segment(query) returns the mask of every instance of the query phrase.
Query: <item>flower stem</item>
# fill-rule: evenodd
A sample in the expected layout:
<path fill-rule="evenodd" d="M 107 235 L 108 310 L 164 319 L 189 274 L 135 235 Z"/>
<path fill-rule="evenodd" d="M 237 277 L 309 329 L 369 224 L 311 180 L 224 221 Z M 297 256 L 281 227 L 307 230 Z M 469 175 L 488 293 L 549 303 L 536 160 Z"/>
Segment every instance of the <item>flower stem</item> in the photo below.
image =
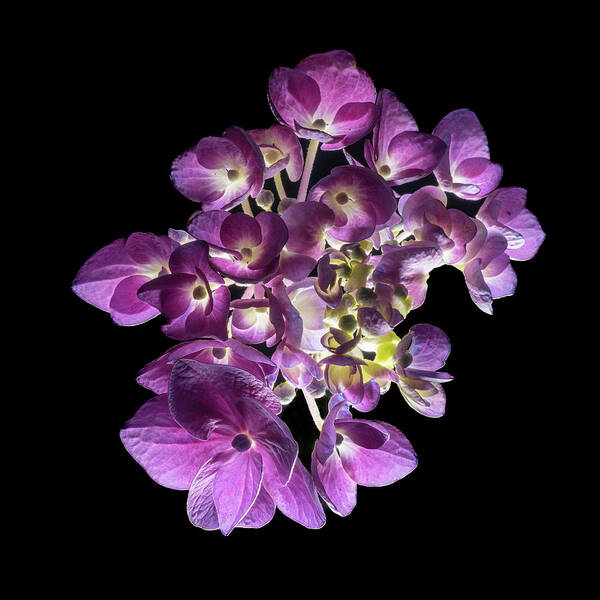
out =
<path fill-rule="evenodd" d="M 303 388 L 303 393 L 312 418 L 315 424 L 319 431 L 322 429 L 323 421 L 319 409 L 313 396 L 304 389 Z"/>
<path fill-rule="evenodd" d="M 285 189 L 282 182 L 281 173 L 279 172 L 274 175 L 274 181 L 276 189 L 277 192 L 280 200 L 281 200 L 286 197 L 287 197 Z"/>
<path fill-rule="evenodd" d="M 315 158 L 319 145 L 319 141 L 317 140 L 311 139 L 309 145 L 306 156 L 305 161 L 304 169 L 299 189 L 297 201 L 301 202 L 305 201 L 309 183 L 310 177 L 314 163 Z"/>
<path fill-rule="evenodd" d="M 242 208 L 244 213 L 252 217 L 254 216 L 250 205 L 249 199 L 247 196 L 242 202 Z"/>

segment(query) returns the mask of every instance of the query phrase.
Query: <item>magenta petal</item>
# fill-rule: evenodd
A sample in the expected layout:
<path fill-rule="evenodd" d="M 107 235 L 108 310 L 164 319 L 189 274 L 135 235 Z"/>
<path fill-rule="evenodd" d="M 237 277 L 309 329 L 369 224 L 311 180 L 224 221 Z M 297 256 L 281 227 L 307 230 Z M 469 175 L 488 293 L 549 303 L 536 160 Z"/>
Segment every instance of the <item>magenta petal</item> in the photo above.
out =
<path fill-rule="evenodd" d="M 446 143 L 447 149 L 439 164 L 434 171 L 442 189 L 456 193 L 460 197 L 466 199 L 477 199 L 486 195 L 496 187 L 502 174 L 502 167 L 489 161 L 490 157 L 487 138 L 481 124 L 474 113 L 467 109 L 459 109 L 452 112 L 445 116 L 435 128 L 433 134 Z"/>
<path fill-rule="evenodd" d="M 183 314 L 189 305 L 192 299 L 192 290 L 198 278 L 194 275 L 182 273 L 164 275 L 152 280 L 141 286 L 138 291 L 138 296 L 140 300 L 155 307 L 168 319 L 173 319 Z"/>
<path fill-rule="evenodd" d="M 227 339 L 227 321 L 229 314 L 229 307 L 231 295 L 227 286 L 221 286 L 212 291 L 212 309 L 207 313 L 204 307 L 199 306 L 187 316 L 185 323 L 185 328 L 190 337 L 212 337 L 223 340 Z"/>
<path fill-rule="evenodd" d="M 397 135 L 391 142 L 387 150 L 388 156 L 387 164 L 393 172 L 385 179 L 392 180 L 394 185 L 400 185 L 424 177 L 432 172 L 439 162 L 444 153 L 446 146 L 440 139 L 435 136 L 423 133 L 409 131 Z"/>
<path fill-rule="evenodd" d="M 222 242 L 220 236 L 220 232 L 222 224 L 231 214 L 224 210 L 211 210 L 209 211 L 199 211 L 193 214 L 188 222 L 187 229 L 192 236 L 199 240 L 205 241 L 212 246 L 222 248 Z"/>
<path fill-rule="evenodd" d="M 205 137 L 197 145 L 195 149 L 195 153 L 199 164 L 203 167 L 210 170 L 223 169 L 231 169 L 244 162 L 244 155 L 235 143 L 227 139 L 218 137 Z"/>
<path fill-rule="evenodd" d="M 250 135 L 263 151 L 266 160 L 270 150 L 275 150 L 275 154 L 283 157 L 269 167 L 266 167 L 266 177 L 272 177 L 278 172 L 285 168 L 290 179 L 290 181 L 295 182 L 299 180 L 302 174 L 304 159 L 302 148 L 298 139 L 291 128 L 283 125 L 276 124 L 266 129 L 260 129 L 249 131 Z"/>
<path fill-rule="evenodd" d="M 334 223 L 335 215 L 326 205 L 320 202 L 307 201 L 291 205 L 281 216 L 287 227 L 289 234 L 286 247 L 289 251 L 311 257 L 316 260 L 320 257 L 325 245 L 325 233 Z"/>
<path fill-rule="evenodd" d="M 263 484 L 275 502 L 278 509 L 287 517 L 310 529 L 319 529 L 325 524 L 326 519 L 311 476 L 301 462 L 296 460 L 290 481 L 283 487 L 274 476 L 270 473 L 265 463 L 266 472 Z"/>
<path fill-rule="evenodd" d="M 380 447 L 376 449 L 364 448 L 345 437 L 340 447 L 341 461 L 344 469 L 353 481 L 360 485 L 371 487 L 378 487 L 388 485 L 399 480 L 416 468 L 417 460 L 415 452 L 407 438 L 398 430 L 389 424 L 380 422 L 371 422 L 372 426 L 377 427 L 381 432 L 389 434 L 389 439 Z"/>
<path fill-rule="evenodd" d="M 377 99 L 377 103 L 380 107 L 380 117 L 373 129 L 373 145 L 377 158 L 381 158 L 382 154 L 386 152 L 393 138 L 406 131 L 418 131 L 417 125 L 413 117 L 404 104 L 400 102 L 390 90 L 384 89 L 378 93 Z"/>
<path fill-rule="evenodd" d="M 318 116 L 324 119 L 327 123 L 331 123 L 340 107 L 350 102 L 367 102 L 374 103 L 376 99 L 376 90 L 368 74 L 363 70 L 357 67 L 355 59 L 349 52 L 342 50 L 336 50 L 312 55 L 304 59 L 297 65 L 296 69 L 310 76 L 316 83 L 320 92 L 320 103 L 318 109 Z"/>
<path fill-rule="evenodd" d="M 341 106 L 337 112 L 332 123 L 327 130 L 332 136 L 337 137 L 344 136 L 338 141 L 325 143 L 322 147 L 323 150 L 337 150 L 350 145 L 362 138 L 370 132 L 379 113 L 378 107 L 372 102 L 350 102 Z"/>
<path fill-rule="evenodd" d="M 359 446 L 366 449 L 379 449 L 390 437 L 388 433 L 373 425 L 371 421 L 355 419 L 340 419 L 335 422 L 336 431 L 344 436 L 344 439 L 348 439 Z"/>
<path fill-rule="evenodd" d="M 174 489 L 184 490 L 189 488 L 200 467 L 213 455 L 230 443 L 221 436 L 216 436 L 207 442 L 202 442 L 185 431 L 174 421 L 169 411 L 167 394 L 163 394 L 155 397 L 145 403 L 127 423 L 120 433 L 121 440 L 128 452 L 146 471 L 151 478 L 161 485 Z"/>
<path fill-rule="evenodd" d="M 253 449 L 243 452 L 236 452 L 234 456 L 218 469 L 213 484 L 213 498 L 219 522 L 219 527 L 224 535 L 228 535 L 232 530 L 249 512 L 257 497 L 261 487 L 263 472 L 263 463 L 261 455 Z"/>
<path fill-rule="evenodd" d="M 239 368 L 225 365 L 206 364 L 187 359 L 181 359 L 176 362 L 171 374 L 169 385 L 169 401 L 172 414 L 175 420 L 194 436 L 200 439 L 207 439 L 212 431 L 217 427 L 225 426 L 228 430 L 239 432 L 246 426 L 241 410 L 245 410 L 242 404 L 249 399 L 273 413 L 277 414 L 282 411 L 280 401 L 270 388 L 253 375 Z M 262 415 L 262 422 L 266 422 L 267 417 Z"/>
<path fill-rule="evenodd" d="M 140 300 L 137 295 L 137 292 L 142 285 L 149 281 L 148 277 L 140 275 L 128 277 L 124 279 L 116 286 L 110 302 L 110 306 L 111 316 L 116 323 L 120 325 L 135 325 L 146 322 L 160 313 L 157 309 Z"/>
<path fill-rule="evenodd" d="M 454 183 L 452 191 L 458 196 L 465 199 L 478 199 L 487 195 L 497 187 L 502 177 L 503 171 L 501 165 L 494 163 L 484 158 L 469 158 L 460 163 L 455 170 L 454 175 Z"/>
<path fill-rule="evenodd" d="M 125 249 L 128 255 L 137 263 L 141 265 L 160 264 L 164 264 L 168 262 L 170 254 L 178 247 L 177 243 L 170 239 L 149 233 L 136 232 L 130 235 L 126 240 Z"/>
<path fill-rule="evenodd" d="M 241 431 L 244 425 L 235 403 L 238 396 L 234 396 L 243 384 L 244 377 L 237 374 L 244 371 L 221 365 L 210 365 L 187 359 L 180 359 L 175 364 L 171 373 L 169 384 L 169 405 L 173 418 L 189 433 L 200 440 L 207 440 L 215 428 L 228 433 Z M 254 377 L 246 373 L 248 379 Z"/>
<path fill-rule="evenodd" d="M 109 306 L 114 290 L 122 279 L 139 273 L 139 267 L 133 260 L 126 251 L 126 239 L 119 239 L 99 250 L 86 261 L 79 271 L 73 283 L 72 290 L 83 300 L 107 312 L 110 310 Z"/>
<path fill-rule="evenodd" d="M 250 269 L 262 269 L 268 266 L 279 253 L 286 243 L 288 239 L 288 230 L 285 223 L 278 214 L 271 212 L 262 212 L 257 215 L 256 220 L 260 226 L 262 241 L 253 253 L 254 260 L 248 265 Z"/>
<path fill-rule="evenodd" d="M 232 213 L 222 223 L 220 231 L 221 245 L 225 248 L 239 250 L 246 247 L 252 248 L 261 244 L 262 240 L 261 228 L 258 221 L 252 217 L 243 213 Z"/>
<path fill-rule="evenodd" d="M 311 125 L 313 121 L 312 117 L 320 102 L 321 97 L 317 83 L 309 76 L 297 70 L 283 67 L 274 70 L 270 76 L 268 88 L 269 100 L 273 113 L 280 122 L 289 126 L 294 129 L 294 123 L 297 122 L 303 126 Z"/>
<path fill-rule="evenodd" d="M 226 129 L 223 134 L 224 138 L 233 141 L 243 154 L 245 162 L 246 177 L 251 186 L 249 190 L 250 195 L 254 198 L 259 194 L 263 187 L 264 179 L 264 161 L 260 150 L 248 132 L 239 127 L 231 126 Z M 229 204 L 226 209 L 232 208 L 232 204 Z"/>
<path fill-rule="evenodd" d="M 316 265 L 316 259 L 298 253 L 290 252 L 283 250 L 280 255 L 279 269 L 281 273 L 285 278 L 295 282 L 303 281 L 310 273 Z"/>
<path fill-rule="evenodd" d="M 319 494 L 333 512 L 341 516 L 346 516 L 351 513 L 356 505 L 357 485 L 348 475 L 344 469 L 337 451 L 334 451 L 323 466 L 317 459 L 314 452 L 312 456 L 311 469 L 315 486 Z"/>

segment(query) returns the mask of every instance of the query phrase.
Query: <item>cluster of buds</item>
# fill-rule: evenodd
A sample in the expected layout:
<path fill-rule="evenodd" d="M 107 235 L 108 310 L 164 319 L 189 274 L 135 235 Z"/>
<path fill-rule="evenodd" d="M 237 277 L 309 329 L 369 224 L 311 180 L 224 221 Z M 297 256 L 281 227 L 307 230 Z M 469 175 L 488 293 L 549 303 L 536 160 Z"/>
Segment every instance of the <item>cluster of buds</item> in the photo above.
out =
<path fill-rule="evenodd" d="M 232 125 L 219 137 L 206 137 L 173 161 L 172 182 L 179 192 L 202 207 L 190 217 L 186 230 L 168 229 L 168 234 L 134 233 L 99 250 L 80 268 L 72 288 L 81 299 L 109 313 L 117 325 L 135 326 L 162 314 L 162 333 L 178 343 L 140 371 L 137 382 L 155 394 L 124 426 L 120 436 L 126 449 L 156 482 L 174 489 L 189 490 L 187 508 L 192 524 L 227 535 L 236 527 L 258 528 L 271 521 L 276 509 L 307 528 L 322 528 L 326 519 L 325 506 L 342 517 L 356 506 L 357 486 L 386 486 L 404 477 L 418 465 L 415 451 L 405 436 L 391 424 L 362 417 L 377 405 L 381 396 L 395 384 L 410 407 L 428 418 L 444 415 L 446 399 L 442 385 L 453 378 L 442 370 L 451 348 L 447 335 L 434 325 L 418 324 L 403 332 L 403 322 L 426 298 L 429 273 L 448 264 L 461 270 L 474 305 L 491 314 L 493 300 L 513 294 L 517 279 L 511 261 L 531 259 L 545 237 L 536 217 L 525 207 L 525 189 L 499 186 L 503 167 L 491 161 L 485 132 L 473 111 L 460 108 L 444 117 L 431 134 L 420 132 L 410 112 L 389 89 L 377 91 L 368 74 L 357 66 L 353 56 L 342 50 L 309 56 L 293 68 L 276 68 L 268 81 L 268 97 L 277 125 L 248 131 Z M 298 459 L 298 445 L 280 413 L 301 391 L 319 434 L 308 466 Z M 310 187 L 310 175 L 319 151 L 341 151 L 341 165 Z M 475 218 L 451 206 L 454 198 L 482 202 Z M 402 185 L 429 177 L 438 182 L 404 194 Z M 346 149 L 364 137 L 364 164 Z M 298 188 L 292 197 L 286 193 L 285 186 Z M 309 140 L 305 154 L 300 139 Z M 323 418 L 319 403 L 329 409 Z"/>

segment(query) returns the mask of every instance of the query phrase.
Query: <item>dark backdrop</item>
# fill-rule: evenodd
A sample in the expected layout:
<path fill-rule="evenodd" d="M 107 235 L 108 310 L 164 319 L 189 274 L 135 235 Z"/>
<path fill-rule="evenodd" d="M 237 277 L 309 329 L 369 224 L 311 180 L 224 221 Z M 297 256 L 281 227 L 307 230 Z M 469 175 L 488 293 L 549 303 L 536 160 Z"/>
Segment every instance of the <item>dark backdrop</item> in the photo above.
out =
<path fill-rule="evenodd" d="M 68 242 L 61 271 L 66 312 L 61 331 L 72 351 L 61 359 L 68 372 L 64 413 L 70 424 L 61 474 L 70 485 L 61 488 L 60 503 L 74 546 L 85 554 L 101 546 L 109 549 L 103 560 L 110 563 L 117 554 L 151 556 L 165 548 L 177 554 L 188 548 L 198 557 L 252 554 L 257 547 L 271 548 L 283 563 L 297 547 L 321 548 L 324 556 L 352 551 L 367 566 L 385 542 L 408 568 L 419 563 L 446 559 L 466 546 L 482 558 L 508 541 L 520 558 L 549 533 L 545 508 L 550 494 L 550 472 L 562 458 L 549 456 L 547 420 L 556 413 L 560 395 L 551 396 L 545 380 L 552 363 L 556 316 L 561 311 L 558 284 L 554 279 L 556 231 L 553 221 L 557 199 L 547 187 L 547 171 L 540 168 L 539 154 L 550 149 L 542 113 L 548 101 L 556 102 L 552 59 L 515 23 L 504 30 L 502 40 L 473 34 L 451 43 L 444 39 L 367 34 L 324 36 L 311 43 L 262 35 L 222 45 L 201 37 L 184 43 L 147 32 L 108 27 L 99 38 L 79 35 L 63 60 L 69 77 L 63 121 L 71 153 L 64 167 L 65 207 L 61 219 Z M 108 316 L 75 297 L 68 288 L 79 267 L 97 249 L 134 231 L 166 232 L 167 227 L 184 228 L 188 216 L 199 207 L 176 192 L 169 180 L 171 160 L 206 135 L 219 135 L 231 123 L 249 129 L 269 126 L 274 120 L 266 102 L 268 73 L 276 66 L 293 66 L 306 55 L 341 47 L 353 52 L 379 88 L 388 87 L 409 107 L 422 131 L 429 131 L 451 110 L 468 107 L 476 112 L 488 134 L 492 159 L 505 165 L 503 184 L 528 188 L 528 207 L 538 216 L 549 237 L 534 260 L 514 264 L 519 280 L 515 296 L 494 302 L 495 314 L 490 317 L 473 306 L 460 273 L 448 266 L 432 272 L 426 304 L 410 315 L 405 327 L 424 321 L 441 327 L 449 336 L 453 347 L 446 368 L 456 379 L 447 385 L 447 415 L 436 421 L 412 412 L 395 388 L 383 397 L 372 415 L 398 426 L 413 443 L 420 461 L 416 471 L 391 487 L 358 490 L 358 506 L 347 519 L 328 512 L 328 522 L 321 531 L 308 531 L 279 514 L 262 530 L 235 530 L 229 538 L 193 528 L 185 511 L 186 493 L 159 487 L 132 459 L 119 443 L 119 428 L 152 394 L 135 383 L 135 372 L 173 344 L 160 333 L 161 317 L 135 328 L 117 327 Z M 316 433 L 301 397 L 282 416 L 307 444 L 302 455 L 306 457 Z M 333 164 L 343 164 L 342 153 L 319 153 L 314 175 L 322 177 Z"/>

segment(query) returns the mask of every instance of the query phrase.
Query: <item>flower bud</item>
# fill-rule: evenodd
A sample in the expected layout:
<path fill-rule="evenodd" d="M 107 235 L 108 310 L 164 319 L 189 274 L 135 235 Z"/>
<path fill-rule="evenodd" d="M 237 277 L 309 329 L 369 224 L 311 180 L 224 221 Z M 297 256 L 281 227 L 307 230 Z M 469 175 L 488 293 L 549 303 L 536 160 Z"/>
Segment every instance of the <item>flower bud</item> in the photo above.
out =
<path fill-rule="evenodd" d="M 348 333 L 353 333 L 356 329 L 358 325 L 357 319 L 354 315 L 348 314 L 341 317 L 338 322 L 339 328 Z"/>
<path fill-rule="evenodd" d="M 256 202 L 259 207 L 267 211 L 270 211 L 272 206 L 274 202 L 274 193 L 267 189 L 263 189 L 256 198 Z"/>
<path fill-rule="evenodd" d="M 274 388 L 274 392 L 280 399 L 282 405 L 286 405 L 290 404 L 295 397 L 296 391 L 294 387 L 290 383 L 286 382 L 282 382 Z"/>
<path fill-rule="evenodd" d="M 312 382 L 306 387 L 306 391 L 314 398 L 319 398 L 323 396 L 326 392 L 326 385 L 324 380 L 318 380 L 313 378 Z"/>

